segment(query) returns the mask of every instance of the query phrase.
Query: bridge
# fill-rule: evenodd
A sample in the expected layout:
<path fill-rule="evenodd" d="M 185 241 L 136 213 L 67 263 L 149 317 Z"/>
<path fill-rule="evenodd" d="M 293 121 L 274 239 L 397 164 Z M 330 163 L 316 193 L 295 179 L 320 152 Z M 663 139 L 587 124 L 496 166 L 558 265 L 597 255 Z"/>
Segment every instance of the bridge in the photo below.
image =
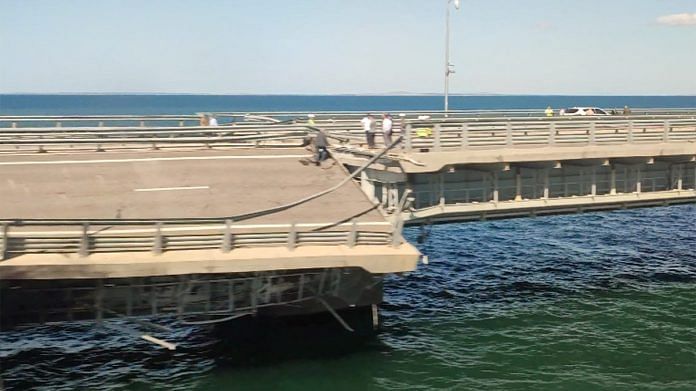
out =
<path fill-rule="evenodd" d="M 376 325 L 376 304 L 381 301 L 381 279 L 386 274 L 413 271 L 422 255 L 401 237 L 402 225 L 531 216 L 696 202 L 696 110 L 647 109 L 609 117 L 547 117 L 536 111 L 494 111 L 407 112 L 395 117 L 395 145 L 367 149 L 359 121 L 364 113 L 214 113 L 220 124 L 213 127 L 200 124 L 200 115 L 170 116 L 0 116 L 0 170 L 3 174 L 0 254 L 1 320 L 5 327 L 26 323 L 119 317 L 175 316 L 185 323 L 225 321 L 239 316 L 262 314 L 284 315 L 330 311 L 345 328 L 352 329 L 335 310 L 368 308 Z M 319 130 L 330 136 L 332 158 L 318 167 L 308 163 L 307 138 Z"/>

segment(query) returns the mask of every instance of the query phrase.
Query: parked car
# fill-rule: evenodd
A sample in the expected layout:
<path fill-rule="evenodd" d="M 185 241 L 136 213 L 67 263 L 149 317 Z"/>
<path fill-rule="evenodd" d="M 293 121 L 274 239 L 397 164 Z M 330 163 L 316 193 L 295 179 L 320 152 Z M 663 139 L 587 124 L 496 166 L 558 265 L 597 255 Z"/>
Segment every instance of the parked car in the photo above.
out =
<path fill-rule="evenodd" d="M 564 116 L 585 116 L 589 115 L 606 116 L 611 115 L 606 111 L 596 107 L 574 107 L 570 108 L 560 109 L 559 115 Z"/>

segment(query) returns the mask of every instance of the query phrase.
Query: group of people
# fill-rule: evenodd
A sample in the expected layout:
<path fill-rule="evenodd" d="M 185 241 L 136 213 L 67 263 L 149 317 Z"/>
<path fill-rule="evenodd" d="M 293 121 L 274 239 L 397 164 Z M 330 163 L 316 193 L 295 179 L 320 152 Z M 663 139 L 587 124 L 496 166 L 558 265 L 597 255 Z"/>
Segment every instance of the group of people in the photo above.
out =
<path fill-rule="evenodd" d="M 322 130 L 318 130 L 314 136 L 307 142 L 312 144 L 314 155 L 312 162 L 317 165 L 328 158 L 329 154 L 328 149 L 329 144 L 326 135 Z M 366 135 L 367 144 L 370 149 L 376 148 L 375 138 L 377 133 L 378 121 L 374 115 L 368 113 L 360 122 Z M 392 136 L 394 131 L 394 121 L 390 113 L 385 113 L 382 115 L 381 126 L 382 135 L 385 148 L 393 144 Z M 308 115 L 308 125 L 315 126 L 314 115 Z M 402 128 L 405 115 L 400 114 L 402 118 Z"/>
<path fill-rule="evenodd" d="M 372 149 L 375 148 L 375 138 L 377 130 L 377 121 L 373 115 L 368 113 L 361 121 L 364 132 L 365 131 L 368 148 Z M 392 145 L 393 141 L 392 142 L 393 129 L 394 125 L 392 116 L 388 113 L 384 113 L 382 117 L 381 126 L 382 134 L 385 147 Z M 403 120 L 404 115 L 400 115 Z"/>

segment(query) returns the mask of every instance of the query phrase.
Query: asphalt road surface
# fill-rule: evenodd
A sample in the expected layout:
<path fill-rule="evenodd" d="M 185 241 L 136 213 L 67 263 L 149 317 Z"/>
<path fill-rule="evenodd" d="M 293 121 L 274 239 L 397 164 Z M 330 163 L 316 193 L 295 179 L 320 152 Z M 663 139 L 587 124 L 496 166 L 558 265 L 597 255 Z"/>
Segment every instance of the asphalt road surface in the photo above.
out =
<path fill-rule="evenodd" d="M 160 151 L 138 152 L 6 155 L 0 157 L 0 218 L 44 218 L 48 219 L 93 218 L 151 218 L 224 217 L 276 206 L 291 202 L 334 186 L 347 176 L 338 165 L 328 161 L 321 167 L 301 164 L 300 160 L 309 156 L 308 150 L 300 149 L 260 149 L 250 150 L 167 152 Z M 364 213 L 373 206 L 352 180 L 334 192 L 289 210 L 247 221 L 251 223 L 320 223 L 337 221 L 359 215 L 356 221 L 385 221 L 377 210 Z"/>

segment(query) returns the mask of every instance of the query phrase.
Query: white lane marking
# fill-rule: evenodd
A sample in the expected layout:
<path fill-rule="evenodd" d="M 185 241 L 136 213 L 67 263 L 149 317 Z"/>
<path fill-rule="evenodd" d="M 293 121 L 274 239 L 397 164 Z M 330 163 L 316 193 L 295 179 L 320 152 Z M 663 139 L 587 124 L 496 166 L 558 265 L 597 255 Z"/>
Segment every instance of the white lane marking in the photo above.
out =
<path fill-rule="evenodd" d="M 197 156 L 175 157 L 141 158 L 113 159 L 89 160 L 67 160 L 45 161 L 22 161 L 0 162 L 0 166 L 13 165 L 41 165 L 64 164 L 84 164 L 107 163 L 122 163 L 141 162 L 164 161 L 204 160 L 249 159 L 278 159 L 301 158 L 309 157 L 311 155 L 298 154 L 296 155 L 264 155 L 230 156 Z"/>
<path fill-rule="evenodd" d="M 134 189 L 135 192 L 143 192 L 164 191 L 188 190 L 195 190 L 208 189 L 211 187 L 207 186 L 186 186 L 184 187 L 174 187 L 152 188 L 146 188 Z"/>

